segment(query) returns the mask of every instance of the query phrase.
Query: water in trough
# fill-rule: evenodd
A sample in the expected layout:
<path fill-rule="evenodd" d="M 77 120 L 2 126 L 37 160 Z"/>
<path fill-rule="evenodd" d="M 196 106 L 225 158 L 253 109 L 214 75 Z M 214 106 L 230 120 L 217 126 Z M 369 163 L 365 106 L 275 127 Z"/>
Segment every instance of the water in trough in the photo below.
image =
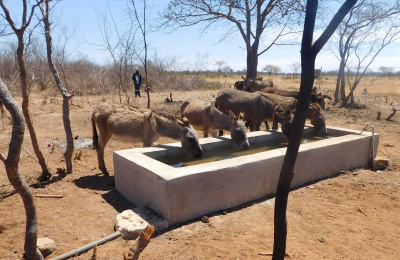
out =
<path fill-rule="evenodd" d="M 172 156 L 160 158 L 156 159 L 161 162 L 174 167 L 177 168 L 196 165 L 205 163 L 227 159 L 247 155 L 268 151 L 274 149 L 280 148 L 287 147 L 288 143 L 288 138 L 279 138 L 262 142 L 258 142 L 251 144 L 247 150 L 239 150 L 237 146 L 231 146 L 213 150 L 208 151 L 204 153 L 203 157 L 199 158 L 195 158 L 188 154 L 184 154 L 176 156 Z M 301 143 L 302 144 L 308 143 L 330 138 L 334 136 L 324 136 L 324 137 L 308 134 L 303 137 Z"/>

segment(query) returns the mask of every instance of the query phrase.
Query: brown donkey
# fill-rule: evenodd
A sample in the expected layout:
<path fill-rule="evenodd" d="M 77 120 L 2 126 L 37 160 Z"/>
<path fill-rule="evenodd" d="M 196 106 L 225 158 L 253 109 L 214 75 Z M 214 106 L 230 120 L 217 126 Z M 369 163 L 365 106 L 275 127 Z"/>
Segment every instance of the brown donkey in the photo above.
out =
<path fill-rule="evenodd" d="M 152 142 L 156 141 L 161 136 L 168 137 L 174 139 L 180 140 L 184 150 L 196 157 L 200 157 L 204 154 L 199 143 L 199 138 L 198 134 L 186 119 L 180 120 L 171 114 L 146 109 L 127 107 L 116 104 L 100 103 L 94 110 L 91 118 L 93 133 L 93 144 L 97 152 L 99 165 L 100 170 L 106 175 L 109 175 L 104 162 L 104 149 L 110 137 L 113 135 L 118 139 L 122 141 L 131 143 L 142 142 L 144 147 L 151 146 Z M 96 125 L 99 132 L 97 135 Z"/>
<path fill-rule="evenodd" d="M 268 119 L 275 120 L 281 124 L 282 132 L 289 137 L 291 130 L 292 118 L 290 111 L 286 111 L 279 106 L 274 102 L 265 98 L 258 93 L 250 93 L 238 90 L 230 89 L 225 88 L 219 91 L 216 98 L 216 106 L 220 111 L 229 112 L 230 109 L 237 117 L 242 110 L 244 113 L 244 120 L 253 123 L 249 124 L 251 131 L 259 131 L 262 123 Z"/>
<path fill-rule="evenodd" d="M 326 135 L 327 133 L 326 123 L 326 119 L 324 111 L 321 106 L 317 103 L 310 102 L 307 114 L 307 119 L 311 119 L 311 123 L 314 127 L 318 135 Z M 281 95 L 259 92 L 255 92 L 260 94 L 264 97 L 276 103 L 281 107 L 282 107 L 286 110 L 294 111 L 296 106 L 297 99 L 293 97 L 281 96 Z M 274 122 L 273 129 L 277 129 L 277 124 L 278 123 Z"/>
<path fill-rule="evenodd" d="M 181 114 L 186 117 L 196 130 L 200 130 L 204 131 L 204 137 L 208 137 L 209 132 L 212 132 L 212 136 L 215 137 L 217 136 L 217 130 L 223 130 L 230 131 L 231 135 L 231 139 L 242 149 L 247 149 L 249 145 L 246 133 L 246 128 L 242 120 L 238 120 L 236 116 L 231 112 L 228 114 L 222 112 L 218 110 L 209 102 L 204 101 L 192 96 L 190 96 L 185 99 L 181 105 Z"/>

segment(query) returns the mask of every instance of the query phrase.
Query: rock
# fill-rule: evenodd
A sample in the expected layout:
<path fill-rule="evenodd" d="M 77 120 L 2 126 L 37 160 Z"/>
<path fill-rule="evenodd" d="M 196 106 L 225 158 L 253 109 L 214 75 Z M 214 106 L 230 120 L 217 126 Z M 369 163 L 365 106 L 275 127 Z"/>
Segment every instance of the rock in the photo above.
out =
<path fill-rule="evenodd" d="M 153 225 L 156 231 L 161 231 L 167 228 L 168 224 L 166 220 L 160 218 L 154 214 L 149 210 L 141 208 L 136 208 L 132 210 L 126 210 L 119 214 L 116 218 L 116 222 L 115 229 L 123 234 L 124 239 L 131 240 L 137 238 L 142 231 L 144 231 L 145 227 L 150 224 Z"/>
<path fill-rule="evenodd" d="M 46 238 L 38 238 L 37 241 L 37 246 L 39 250 L 43 256 L 44 258 L 51 254 L 56 248 L 56 244 L 52 239 Z"/>
<path fill-rule="evenodd" d="M 210 221 L 208 217 L 207 216 L 203 216 L 201 219 L 202 222 L 205 223 L 209 223 Z"/>
<path fill-rule="evenodd" d="M 149 223 L 140 217 L 140 215 L 136 213 L 131 210 L 126 210 L 116 216 L 116 231 L 118 231 L 122 233 L 124 238 L 125 239 L 129 240 L 134 239 L 142 232 Z"/>
<path fill-rule="evenodd" d="M 374 170 L 377 171 L 381 171 L 387 169 L 389 166 L 389 159 L 384 157 L 377 156 L 374 160 Z"/>

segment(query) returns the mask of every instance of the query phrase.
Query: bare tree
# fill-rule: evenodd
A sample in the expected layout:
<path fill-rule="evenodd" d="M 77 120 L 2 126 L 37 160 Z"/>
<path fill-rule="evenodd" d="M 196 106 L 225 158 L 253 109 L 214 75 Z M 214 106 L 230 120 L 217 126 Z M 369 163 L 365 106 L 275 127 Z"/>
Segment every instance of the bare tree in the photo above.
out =
<path fill-rule="evenodd" d="M 339 98 L 344 106 L 350 98 L 353 103 L 354 101 L 353 92 L 378 54 L 388 45 L 400 37 L 400 25 L 398 20 L 398 16 L 400 12 L 400 0 L 362 0 L 353 7 L 346 18 L 341 24 L 337 34 L 338 42 L 337 44 L 338 58 L 340 62 L 335 93 L 334 97 L 335 103 L 339 103 Z M 353 67 L 355 75 L 350 78 L 349 67 Z M 346 96 L 346 82 L 350 88 L 350 93 Z M 347 75 L 347 79 L 345 74 L 346 67 L 348 71 Z"/>
<path fill-rule="evenodd" d="M 391 76 L 394 70 L 394 67 L 381 66 L 377 69 L 383 74 L 381 75 L 385 75 L 389 77 Z"/>
<path fill-rule="evenodd" d="M 219 1 L 211 0 L 197 0 L 193 1 L 177 0 L 172 0 L 162 13 L 161 16 L 163 20 L 161 27 L 166 26 L 174 30 L 180 27 L 186 27 L 196 25 L 200 23 L 204 24 L 203 34 L 213 26 L 223 28 L 224 32 L 219 39 L 221 41 L 233 37 L 235 33 L 239 32 L 245 43 L 247 55 L 247 73 L 246 78 L 256 79 L 257 74 L 258 60 L 259 56 L 266 52 L 274 45 L 284 45 L 290 42 L 287 40 L 280 42 L 280 38 L 296 32 L 292 27 L 296 23 L 292 21 L 295 14 L 295 10 L 301 9 L 301 1 L 269 0 L 271 1 L 259 0 L 246 0 L 242 1 L 232 0 Z M 262 43 L 262 35 L 269 35 L 270 43 L 265 46 L 260 46 Z"/>
<path fill-rule="evenodd" d="M 221 73 L 221 67 L 227 63 L 223 60 L 215 60 L 215 63 L 218 67 L 218 75 L 222 74 Z"/>
<path fill-rule="evenodd" d="M 23 118 L 16 102 L 12 97 L 2 79 L 0 77 L 0 103 L 3 103 L 10 113 L 13 120 L 13 128 L 7 158 L 5 158 L 0 153 L 0 158 L 5 165 L 5 167 L 9 181 L 21 197 L 25 208 L 26 216 L 26 229 L 24 249 L 27 259 L 39 260 L 44 259 L 37 247 L 37 239 L 38 235 L 37 218 L 36 208 L 33 195 L 29 187 L 18 171 L 18 167 L 25 128 Z"/>
<path fill-rule="evenodd" d="M 55 50 L 55 54 L 56 53 L 54 58 L 55 62 L 61 70 L 62 77 L 65 84 L 65 87 L 68 92 L 73 93 L 74 93 L 74 89 L 71 90 L 69 87 L 66 70 L 66 64 L 68 61 L 68 57 L 70 54 L 67 48 L 69 42 L 73 37 L 76 31 L 76 27 L 75 29 L 74 27 L 71 33 L 66 25 L 61 28 L 61 32 L 62 36 L 59 39 L 59 43 Z M 52 43 L 52 48 L 54 47 Z"/>
<path fill-rule="evenodd" d="M 313 41 L 314 30 L 316 15 L 318 7 L 318 0 L 307 0 L 306 13 L 304 24 L 303 36 L 301 50 L 301 79 L 299 95 L 294 118 L 291 134 L 281 170 L 277 188 L 275 204 L 274 225 L 274 243 L 273 260 L 283 260 L 285 256 L 287 232 L 286 214 L 288 199 L 291 183 L 295 173 L 294 169 L 305 124 L 307 112 L 309 106 L 314 80 L 315 59 L 320 51 L 332 35 L 344 17 L 355 4 L 358 0 L 346 0 L 334 16 L 327 27 L 323 32 L 319 38 Z"/>
<path fill-rule="evenodd" d="M 227 65 L 223 67 L 222 66 L 221 71 L 226 74 L 234 72 L 233 71 L 233 69 L 228 65 Z"/>
<path fill-rule="evenodd" d="M 23 113 L 30 135 L 34 151 L 38 159 L 40 165 L 42 169 L 42 173 L 38 180 L 44 181 L 47 180 L 52 176 L 47 166 L 43 155 L 39 147 L 32 119 L 30 115 L 29 106 L 29 93 L 27 83 L 27 74 L 25 65 L 24 50 L 25 49 L 24 34 L 26 30 L 30 24 L 35 10 L 42 2 L 42 0 L 38 0 L 35 4 L 31 6 L 29 14 L 28 13 L 28 5 L 26 0 L 21 1 L 23 5 L 21 21 L 22 20 L 20 28 L 18 28 L 11 17 L 10 13 L 5 4 L 3 0 L 0 0 L 0 4 L 2 8 L 4 13 L 4 17 L 7 21 L 10 26 L 17 37 L 18 41 L 17 56 L 19 68 L 22 94 L 23 99 L 22 104 L 22 109 Z"/>
<path fill-rule="evenodd" d="M 148 49 L 148 45 L 146 37 L 146 33 L 148 32 L 147 24 L 148 20 L 147 15 L 148 15 L 147 10 L 148 7 L 145 0 L 142 1 L 142 11 L 140 14 L 134 0 L 130 0 L 131 3 L 133 8 L 133 12 L 129 12 L 134 14 L 131 17 L 131 21 L 133 21 L 133 17 L 139 27 L 143 39 L 142 44 L 143 42 L 143 52 L 145 52 L 141 55 L 142 52 L 140 50 L 137 54 L 138 58 L 141 60 L 145 70 L 145 83 L 148 102 L 147 107 L 150 108 L 150 86 L 148 86 L 148 72 L 147 63 Z"/>
<path fill-rule="evenodd" d="M 301 64 L 299 62 L 295 62 L 291 64 L 290 67 L 290 68 L 292 72 L 292 76 L 293 78 L 297 77 L 298 73 L 299 73 L 301 68 Z"/>
<path fill-rule="evenodd" d="M 113 15 L 110 9 L 109 3 L 107 1 L 107 11 L 103 14 L 99 14 L 99 25 L 102 38 L 104 43 L 102 45 L 96 44 L 91 44 L 106 49 L 111 55 L 113 62 L 112 66 L 113 68 L 113 77 L 117 84 L 119 98 L 119 102 L 122 103 L 121 91 L 125 93 L 126 102 L 129 102 L 128 89 L 132 70 L 133 56 L 136 51 L 135 46 L 136 44 L 134 38 L 137 29 L 134 28 L 134 24 L 131 22 L 126 30 L 122 30 L 117 24 Z"/>
<path fill-rule="evenodd" d="M 198 74 L 200 74 L 201 71 L 207 70 L 210 62 L 209 57 L 209 53 L 204 53 L 196 52 L 195 56 L 194 67 L 194 71 Z"/>
<path fill-rule="evenodd" d="M 74 95 L 69 93 L 64 87 L 61 81 L 57 70 L 54 64 L 52 54 L 52 41 L 50 24 L 49 17 L 50 8 L 49 7 L 49 0 L 44 0 L 40 9 L 43 17 L 44 29 L 45 37 L 46 41 L 47 53 L 48 64 L 50 68 L 57 86 L 58 86 L 63 98 L 63 120 L 64 128 L 66 136 L 67 146 L 64 155 L 66 163 L 66 172 L 69 174 L 73 172 L 73 166 L 72 157 L 74 149 L 74 143 L 73 138 L 69 116 L 69 101 L 72 97 Z"/>

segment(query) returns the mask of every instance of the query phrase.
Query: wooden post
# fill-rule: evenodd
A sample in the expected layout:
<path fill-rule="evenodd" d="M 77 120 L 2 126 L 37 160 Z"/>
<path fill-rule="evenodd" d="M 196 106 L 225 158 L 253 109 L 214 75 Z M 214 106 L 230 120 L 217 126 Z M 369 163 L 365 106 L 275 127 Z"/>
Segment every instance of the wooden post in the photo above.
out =
<path fill-rule="evenodd" d="M 398 109 L 393 107 L 392 109 L 392 113 L 389 115 L 390 116 L 385 119 L 388 120 L 389 120 L 394 116 Z"/>

